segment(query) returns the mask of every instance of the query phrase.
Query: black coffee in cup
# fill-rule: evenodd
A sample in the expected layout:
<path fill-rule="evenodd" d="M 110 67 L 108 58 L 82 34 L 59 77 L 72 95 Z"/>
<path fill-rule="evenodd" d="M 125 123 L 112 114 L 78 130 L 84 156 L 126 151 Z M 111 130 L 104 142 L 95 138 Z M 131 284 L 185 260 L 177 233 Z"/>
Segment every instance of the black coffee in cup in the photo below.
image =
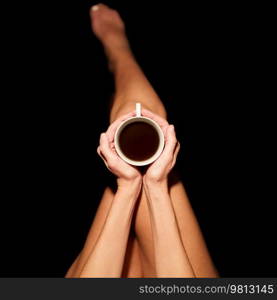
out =
<path fill-rule="evenodd" d="M 128 158 L 135 161 L 142 161 L 146 160 L 150 158 L 155 154 L 158 149 L 160 141 L 159 140 L 159 135 L 157 131 L 151 124 L 144 122 L 140 121 L 136 121 L 128 124 L 124 127 L 120 133 L 119 138 L 119 146 L 124 155 Z"/>

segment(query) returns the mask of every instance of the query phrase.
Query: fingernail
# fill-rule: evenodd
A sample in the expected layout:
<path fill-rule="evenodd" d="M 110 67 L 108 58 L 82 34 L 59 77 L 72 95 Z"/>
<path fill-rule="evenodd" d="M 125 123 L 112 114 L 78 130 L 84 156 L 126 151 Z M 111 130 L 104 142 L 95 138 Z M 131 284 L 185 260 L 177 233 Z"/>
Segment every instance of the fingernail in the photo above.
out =
<path fill-rule="evenodd" d="M 172 129 L 173 131 L 174 129 L 174 125 L 171 125 Z"/>
<path fill-rule="evenodd" d="M 99 6 L 98 5 L 94 5 L 93 7 L 92 5 L 92 11 L 96 11 L 99 10 Z"/>

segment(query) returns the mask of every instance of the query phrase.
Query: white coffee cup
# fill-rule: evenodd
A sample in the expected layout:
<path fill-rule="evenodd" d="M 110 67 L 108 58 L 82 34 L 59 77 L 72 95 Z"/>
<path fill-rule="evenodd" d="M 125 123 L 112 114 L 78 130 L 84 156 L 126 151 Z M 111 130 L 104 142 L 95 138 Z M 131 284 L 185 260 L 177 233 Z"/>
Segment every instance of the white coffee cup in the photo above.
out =
<path fill-rule="evenodd" d="M 118 127 L 115 133 L 114 142 L 115 140 L 115 149 L 118 155 L 126 162 L 132 165 L 139 166 L 144 166 L 150 164 L 156 160 L 160 155 L 162 152 L 164 148 L 165 142 L 164 134 L 160 126 L 154 120 L 147 117 L 141 115 L 141 105 L 140 103 L 136 103 L 136 116 L 135 116 L 123 121 Z M 139 122 L 144 122 L 149 124 L 155 129 L 158 134 L 159 138 L 159 144 L 155 153 L 149 158 L 145 160 L 141 161 L 136 161 L 129 158 L 121 151 L 119 143 L 119 138 L 120 134 L 125 127 L 129 124 L 135 122 Z"/>

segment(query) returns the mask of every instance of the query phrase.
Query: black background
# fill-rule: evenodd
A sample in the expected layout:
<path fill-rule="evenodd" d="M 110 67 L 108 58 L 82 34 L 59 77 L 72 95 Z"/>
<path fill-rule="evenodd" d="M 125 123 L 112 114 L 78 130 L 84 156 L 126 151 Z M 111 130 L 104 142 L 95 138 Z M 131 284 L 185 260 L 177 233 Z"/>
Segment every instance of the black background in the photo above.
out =
<path fill-rule="evenodd" d="M 239 4 L 220 4 L 186 3 L 180 6 L 179 1 L 161 2 L 105 1 L 118 10 L 126 23 L 128 36 L 136 58 L 166 106 L 170 122 L 174 124 L 182 147 L 178 160 L 178 167 L 213 258 L 222 277 L 265 277 L 276 276 L 276 260 L 274 204 L 276 196 L 273 186 L 273 112 L 271 88 L 272 44 L 270 7 L 249 6 L 243 7 Z M 2 169 L 0 277 L 63 277 L 82 247 L 106 183 L 112 177 L 96 153 L 99 136 L 108 127 L 108 103 L 113 91 L 112 76 L 108 71 L 102 46 L 91 32 L 88 10 L 94 1 L 76 1 L 69 3 L 46 3 L 40 6 L 33 4 L 12 7 L 12 16 L 6 24 L 10 46 L 6 58 L 8 66 L 5 76 L 2 117 L 3 148 Z"/>

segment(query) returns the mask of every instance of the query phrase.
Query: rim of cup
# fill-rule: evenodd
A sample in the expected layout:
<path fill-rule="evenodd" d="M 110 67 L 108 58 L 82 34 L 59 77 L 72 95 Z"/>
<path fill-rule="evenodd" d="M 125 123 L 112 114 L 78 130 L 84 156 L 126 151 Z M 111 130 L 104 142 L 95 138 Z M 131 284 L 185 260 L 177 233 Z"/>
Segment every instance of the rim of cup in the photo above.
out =
<path fill-rule="evenodd" d="M 144 166 L 150 164 L 156 160 L 161 154 L 164 148 L 165 142 L 165 140 L 163 132 L 161 128 L 157 122 L 150 118 L 143 116 L 139 115 L 141 116 L 135 116 L 125 120 L 120 124 L 116 130 L 115 135 L 115 148 L 118 155 L 126 162 L 132 165 L 139 166 Z M 118 136 L 119 138 L 119 130 L 120 132 L 130 123 L 132 123 L 136 121 L 143 120 L 147 120 L 146 124 L 147 123 L 152 123 L 151 125 L 157 130 L 159 137 L 159 145 L 157 150 L 154 155 L 147 159 L 142 161 L 137 161 L 130 159 L 124 155 L 120 148 L 119 143 Z"/>

